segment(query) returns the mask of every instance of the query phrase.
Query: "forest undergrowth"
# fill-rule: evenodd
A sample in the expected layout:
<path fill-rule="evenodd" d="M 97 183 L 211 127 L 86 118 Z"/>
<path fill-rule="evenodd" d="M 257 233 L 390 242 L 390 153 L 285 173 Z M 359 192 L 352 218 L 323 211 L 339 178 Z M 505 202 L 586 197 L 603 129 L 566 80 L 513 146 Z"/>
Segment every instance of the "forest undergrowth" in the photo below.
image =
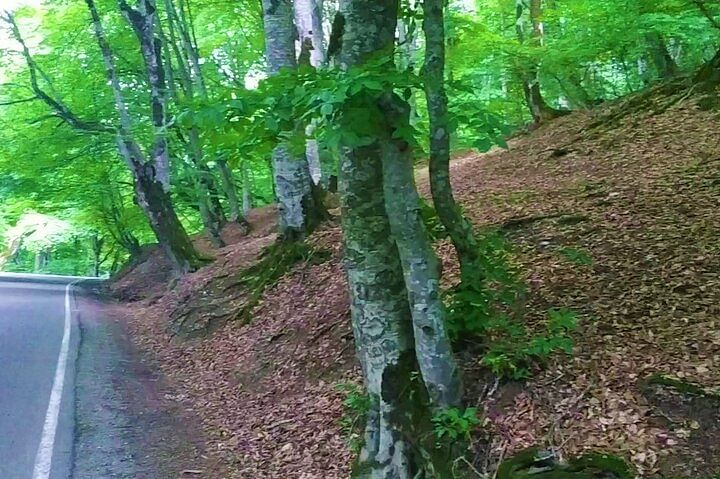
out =
<path fill-rule="evenodd" d="M 492 471 L 502 459 L 531 446 L 552 447 L 565 459 L 595 449 L 626 457 L 643 477 L 712 478 L 720 471 L 720 409 L 713 391 L 720 386 L 720 328 L 720 257 L 716 240 L 720 231 L 720 125 L 716 111 L 704 111 L 695 91 L 648 97 L 638 106 L 626 100 L 595 110 L 562 117 L 510 142 L 509 149 L 457 157 L 451 166 L 455 195 L 475 225 L 500 229 L 512 246 L 512 259 L 529 291 L 521 308 L 528 330 L 540 328 L 550 308 L 567 308 L 577 315 L 573 355 L 556 355 L 526 382 L 496 381 L 471 348 L 460 353 L 469 404 L 481 412 L 466 459 L 479 471 Z M 345 395 L 336 385 L 361 381 L 355 358 L 338 225 L 331 222 L 309 238 L 313 248 L 331 253 L 321 261 L 302 261 L 264 291 L 249 322 L 233 321 L 247 298 L 237 286 L 238 272 L 255 264 L 263 248 L 275 241 L 273 209 L 267 207 L 248 216 L 254 232 L 217 251 L 204 246 L 218 258 L 215 262 L 167 287 L 168 277 L 148 275 L 164 268 L 158 254 L 127 272 L 112 286 L 118 296 L 126 299 L 130 330 L 137 343 L 154 359 L 179 393 L 173 399 L 201 418 L 209 465 L 201 477 L 331 479 L 348 477 L 352 454 L 342 429 Z M 435 246 L 443 262 L 445 288 L 456 284 L 459 273 L 451 244 L 441 239 Z M 188 320 L 213 333 L 206 337 L 178 338 L 172 326 Z M 700 388 L 706 393 L 675 387 L 673 381 L 656 381 L 660 374 Z M 428 197 L 427 172 L 419 171 L 419 189 Z"/>

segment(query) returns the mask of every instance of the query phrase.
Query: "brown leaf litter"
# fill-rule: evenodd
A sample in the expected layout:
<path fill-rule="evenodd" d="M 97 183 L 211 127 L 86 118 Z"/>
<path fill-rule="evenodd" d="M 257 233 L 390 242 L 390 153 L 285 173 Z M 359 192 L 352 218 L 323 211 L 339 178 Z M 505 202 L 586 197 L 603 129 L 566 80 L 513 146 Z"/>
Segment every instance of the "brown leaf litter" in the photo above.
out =
<path fill-rule="evenodd" d="M 483 401 L 491 437 L 490 454 L 496 459 L 533 444 L 551 446 L 564 456 L 598 448 L 630 458 L 642 476 L 689 477 L 720 471 L 720 438 L 696 416 L 691 418 L 678 402 L 645 394 L 641 381 L 652 373 L 667 372 L 709 387 L 720 387 L 720 261 L 718 241 L 720 234 L 720 128 L 715 114 L 699 110 L 689 97 L 658 114 L 637 110 L 615 121 L 614 129 L 589 128 L 599 113 L 587 112 L 564 117 L 512 142 L 508 151 L 463 155 L 451 165 L 456 196 L 477 226 L 500 225 L 514 218 L 530 218 L 508 232 L 530 289 L 527 317 L 531 325 L 543 318 L 548 307 L 570 307 L 581 317 L 574 357 L 559 357 L 524 385 L 511 384 L 490 389 L 476 359 L 464 359 L 469 402 Z M 172 290 L 165 290 L 162 281 L 148 282 L 148 275 L 160 267 L 157 258 L 126 274 L 114 287 L 128 297 L 146 297 L 128 306 L 129 327 L 137 343 L 153 356 L 179 392 L 179 396 L 202 421 L 208 456 L 221 466 L 206 478 L 346 479 L 351 458 L 337 423 L 342 413 L 342 397 L 332 388 L 336 382 L 358 378 L 350 329 L 346 286 L 340 260 L 340 233 L 337 225 L 328 225 L 311 240 L 333 250 L 332 259 L 321 265 L 300 265 L 265 293 L 250 325 L 230 323 L 206 339 L 180 341 L 169 334 L 167 326 L 172 310 L 197 300 L 217 280 L 251 264 L 262 247 L 274 241 L 272 208 L 266 208 L 250 218 L 256 229 L 250 236 L 215 252 L 217 262 L 180 280 Z M 451 247 L 442 241 L 437 247 L 450 279 L 457 274 Z M 574 265 L 562 252 L 570 249 L 585 251 L 593 260 L 591 265 Z M 579 221 L 567 225 L 549 217 L 559 213 L 578 215 Z M 420 174 L 419 187 L 427 194 L 426 179 Z"/>

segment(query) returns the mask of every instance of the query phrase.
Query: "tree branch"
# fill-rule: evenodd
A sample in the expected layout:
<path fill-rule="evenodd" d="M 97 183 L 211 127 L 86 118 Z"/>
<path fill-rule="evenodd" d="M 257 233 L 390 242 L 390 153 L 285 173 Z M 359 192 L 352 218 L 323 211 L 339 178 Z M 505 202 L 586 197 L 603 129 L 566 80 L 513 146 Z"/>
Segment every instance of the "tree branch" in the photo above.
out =
<path fill-rule="evenodd" d="M 714 17 L 705 4 L 704 0 L 693 0 L 693 2 L 701 12 L 715 28 L 720 29 L 720 22 L 716 19 Z"/>
<path fill-rule="evenodd" d="M 63 103 L 59 100 L 52 97 L 41 88 L 38 79 L 38 72 L 45 78 L 46 78 L 33 58 L 29 49 L 23 38 L 13 15 L 8 10 L 0 14 L 0 19 L 9 25 L 13 38 L 21 45 L 21 53 L 29 69 L 31 88 L 35 94 L 37 99 L 42 101 L 53 110 L 55 116 L 61 119 L 74 129 L 87 132 L 96 133 L 115 133 L 114 129 L 95 122 L 87 122 L 79 118 Z"/>

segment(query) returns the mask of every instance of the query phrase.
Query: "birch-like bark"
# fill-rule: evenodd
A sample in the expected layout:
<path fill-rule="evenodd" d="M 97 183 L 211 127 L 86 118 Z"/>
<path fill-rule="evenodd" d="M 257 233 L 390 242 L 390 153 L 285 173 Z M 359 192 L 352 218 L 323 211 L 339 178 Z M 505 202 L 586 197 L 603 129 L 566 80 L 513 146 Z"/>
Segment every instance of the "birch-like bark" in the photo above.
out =
<path fill-rule="evenodd" d="M 472 225 L 463 215 L 454 198 L 450 178 L 450 137 L 448 111 L 448 99 L 445 86 L 445 56 L 444 0 L 424 0 L 423 4 L 424 16 L 423 27 L 426 43 L 424 68 L 425 92 L 428 110 L 430 133 L 430 149 L 429 172 L 431 191 L 434 205 L 441 221 L 448 233 L 457 253 L 462 272 L 472 268 L 478 259 L 478 246 Z"/>
<path fill-rule="evenodd" d="M 422 217 L 420 199 L 415 185 L 413 161 L 411 150 L 405 141 L 394 137 L 393 132 L 409 127 L 410 106 L 394 95 L 388 94 L 383 102 L 383 110 L 388 123 L 386 131 L 390 134 L 382 143 L 382 156 L 385 205 L 392 232 L 399 250 L 413 322 L 415 349 L 418 364 L 433 407 L 446 408 L 460 406 L 462 395 L 459 374 L 446 329 L 446 315 L 440 288 L 440 267 Z"/>
<path fill-rule="evenodd" d="M 281 142 L 274 150 L 272 154 L 273 177 L 278 200 L 279 220 L 279 233 L 281 238 L 291 241 L 302 238 L 312 231 L 325 216 L 323 207 L 314 194 L 311 176 L 306 157 L 292 153 L 289 143 Z M 276 74 L 283 68 L 297 69 L 295 42 L 297 31 L 293 20 L 294 12 L 291 0 L 262 0 L 266 46 L 266 57 L 270 75 Z"/>
<path fill-rule="evenodd" d="M 153 155 L 149 161 L 132 134 L 132 121 L 124 97 L 119 79 L 115 67 L 111 49 L 104 31 L 94 0 L 86 0 L 91 17 L 96 39 L 101 51 L 119 119 L 117 134 L 117 144 L 120 154 L 133 174 L 136 200 L 148 218 L 151 227 L 159 243 L 176 270 L 180 274 L 196 269 L 206 262 L 196 250 L 175 212 L 166 184 L 168 177 L 162 173 L 163 163 L 159 147 L 166 144 L 165 140 L 156 138 L 152 149 Z M 156 119 L 158 102 L 164 107 L 164 101 L 154 99 L 152 104 L 154 121 Z M 137 11 L 130 9 L 130 15 L 140 15 Z M 143 23 L 153 29 L 153 23 Z M 156 85 L 156 92 L 162 91 Z M 157 164 L 158 159 L 162 164 Z"/>
<path fill-rule="evenodd" d="M 295 22 L 297 27 L 301 53 L 301 58 L 308 58 L 311 66 L 319 69 L 325 62 L 325 51 L 322 24 L 322 15 L 321 6 L 318 0 L 294 0 Z M 322 179 L 322 172 L 318 141 L 313 137 L 315 128 L 312 123 L 306 127 L 306 157 L 311 178 L 315 186 L 319 185 Z"/>

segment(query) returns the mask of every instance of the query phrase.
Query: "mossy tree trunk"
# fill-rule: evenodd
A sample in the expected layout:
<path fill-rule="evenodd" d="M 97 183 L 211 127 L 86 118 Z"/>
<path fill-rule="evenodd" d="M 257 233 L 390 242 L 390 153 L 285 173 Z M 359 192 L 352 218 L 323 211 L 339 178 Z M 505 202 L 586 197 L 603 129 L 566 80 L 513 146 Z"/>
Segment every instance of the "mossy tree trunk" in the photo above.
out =
<path fill-rule="evenodd" d="M 272 152 L 272 162 L 275 191 L 278 199 L 279 221 L 279 234 L 282 239 L 291 241 L 303 238 L 325 219 L 327 214 L 313 191 L 313 185 L 307 160 L 304 155 L 293 152 L 288 142 L 283 141 Z M 295 39 L 298 35 L 294 22 L 294 10 L 291 0 L 263 0 L 262 4 L 266 45 L 266 57 L 270 75 L 276 74 L 283 68 L 297 69 Z"/>
<path fill-rule="evenodd" d="M 396 241 L 401 259 L 412 316 L 416 356 L 429 397 L 435 406 L 443 408 L 459 406 L 461 401 L 461 389 L 458 369 L 454 359 L 446 328 L 446 314 L 440 290 L 440 267 L 421 214 L 421 205 L 414 179 L 413 159 L 408 143 L 396 137 L 396 131 L 409 131 L 410 106 L 395 95 L 388 93 L 382 103 L 382 108 L 387 124 L 382 127 L 388 137 L 381 139 L 385 204 L 393 236 Z"/>
<path fill-rule="evenodd" d="M 365 444 L 355 468 L 354 477 L 365 479 L 409 479 L 415 477 L 428 477 L 428 462 L 435 462 L 420 452 L 433 449 L 422 442 L 434 438 L 429 419 L 432 404 L 439 407 L 455 404 L 459 399 L 459 383 L 442 322 L 442 306 L 439 302 L 437 262 L 419 214 L 419 200 L 412 177 L 413 172 L 409 145 L 392 136 L 394 131 L 408 126 L 408 104 L 388 93 L 382 99 L 369 92 L 360 92 L 347 101 L 339 128 L 352 129 L 357 122 L 357 114 L 374 125 L 375 142 L 362 146 L 348 145 L 341 149 L 339 176 L 346 269 L 350 291 L 352 325 L 367 390 L 373 400 L 366 427 Z M 341 43 L 339 61 L 342 68 L 359 67 L 366 61 L 386 57 L 391 69 L 399 5 L 397 1 L 377 0 L 342 0 L 340 5 Z"/>
<path fill-rule="evenodd" d="M 424 14 L 423 28 L 426 42 L 424 71 L 425 89 L 430 127 L 430 154 L 429 167 L 430 185 L 434 206 L 443 225 L 447 231 L 457 253 L 462 270 L 467 270 L 477 261 L 478 247 L 472 225 L 463 215 L 454 198 L 450 178 L 450 133 L 448 123 L 448 99 L 445 87 L 445 45 L 444 0 L 425 0 L 423 4 Z"/>

